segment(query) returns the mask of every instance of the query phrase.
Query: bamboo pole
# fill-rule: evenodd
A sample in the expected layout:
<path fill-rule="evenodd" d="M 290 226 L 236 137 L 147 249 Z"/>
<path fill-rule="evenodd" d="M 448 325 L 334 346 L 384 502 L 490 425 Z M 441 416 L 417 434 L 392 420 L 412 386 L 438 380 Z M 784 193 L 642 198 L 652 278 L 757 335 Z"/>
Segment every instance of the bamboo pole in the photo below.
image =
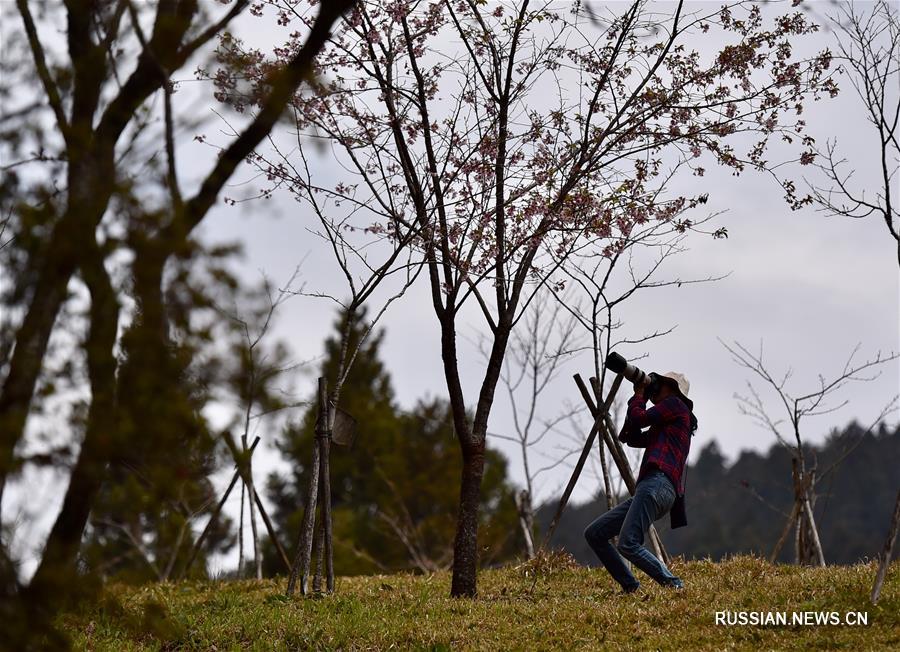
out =
<path fill-rule="evenodd" d="M 287 554 L 277 535 L 266 510 L 254 485 L 254 489 L 252 493 L 255 505 L 259 512 L 267 531 L 267 533 L 274 545 L 287 571 L 290 572 L 292 567 Z M 224 438 L 236 463 L 242 454 L 238 450 L 236 445 L 229 433 Z M 237 473 L 241 475 L 245 485 L 248 486 L 253 483 L 248 470 L 238 465 L 238 469 Z M 259 436 L 255 438 L 254 447 L 259 440 Z"/>
<path fill-rule="evenodd" d="M 231 492 L 240 476 L 240 471 L 236 462 L 236 469 L 230 482 L 227 488 L 213 512 L 204 529 L 194 544 L 187 562 L 180 575 L 181 578 L 185 577 L 193 564 L 200 549 L 212 526 L 217 520 L 220 513 Z M 251 454 L 261 439 L 256 436 L 249 450 Z"/>
<path fill-rule="evenodd" d="M 299 575 L 301 595 L 307 595 L 307 580 L 314 536 L 315 518 L 318 494 L 320 463 L 320 448 L 319 444 L 320 432 L 328 427 L 325 421 L 327 413 L 327 403 L 326 382 L 324 378 L 318 378 L 318 396 L 319 408 L 316 426 L 316 436 L 313 448 L 313 459 L 310 468 L 310 475 L 303 521 L 298 539 L 297 550 L 290 575 L 286 592 L 288 596 L 293 595 Z"/>
<path fill-rule="evenodd" d="M 567 485 L 560 500 L 544 540 L 545 547 L 550 543 L 573 490 L 579 478 L 590 451 L 593 447 L 593 443 L 601 427 L 602 416 L 594 407 L 591 411 L 594 416 L 594 423 Z M 604 407 L 608 409 L 623 379 L 619 374 L 614 381 Z M 580 375 L 575 375 L 576 382 L 580 382 Z"/>

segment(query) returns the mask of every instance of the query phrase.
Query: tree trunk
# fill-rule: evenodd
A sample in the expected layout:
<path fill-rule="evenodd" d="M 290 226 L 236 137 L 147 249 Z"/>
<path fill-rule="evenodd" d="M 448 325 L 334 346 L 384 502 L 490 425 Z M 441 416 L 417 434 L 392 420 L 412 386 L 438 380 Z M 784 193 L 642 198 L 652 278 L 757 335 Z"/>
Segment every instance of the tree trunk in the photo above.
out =
<path fill-rule="evenodd" d="M 72 142 L 67 144 L 69 196 L 65 213 L 55 225 L 38 271 L 34 292 L 22 323 L 17 332 L 9 371 L 0 391 L 0 505 L 6 480 L 14 465 L 14 450 L 23 433 L 32 397 L 54 322 L 65 297 L 69 280 L 80 264 L 85 242 L 89 242 L 106 210 L 117 179 L 115 155 L 116 144 L 139 106 L 166 82 L 159 73 L 158 64 L 173 72 L 184 64 L 182 41 L 192 22 L 197 6 L 187 2 L 188 9 L 173 20 L 167 20 L 156 61 L 151 57 L 140 57 L 136 69 L 104 112 L 94 129 L 94 119 L 102 88 L 102 75 L 95 63 L 106 63 L 103 47 L 89 48 L 73 60 L 74 76 L 71 124 Z M 356 0 L 333 0 L 322 5 L 303 46 L 274 77 L 272 89 L 254 120 L 226 149 L 214 168 L 205 178 L 197 195 L 187 203 L 184 229 L 188 232 L 201 221 L 236 168 L 269 133 L 296 90 L 308 76 L 313 60 L 329 38 L 332 25 L 354 4 Z M 83 9 L 69 8 L 70 25 Z M 89 59 L 92 51 L 100 54 L 100 59 Z"/>
<path fill-rule="evenodd" d="M 0 506 L 7 477 L 14 467 L 14 450 L 23 434 L 33 394 L 56 318 L 66 298 L 69 281 L 81 264 L 82 272 L 93 273 L 104 270 L 92 269 L 99 254 L 94 236 L 95 229 L 106 210 L 116 179 L 112 147 L 99 149 L 89 142 L 82 142 L 75 146 L 67 146 L 68 166 L 66 181 L 69 189 L 66 209 L 54 226 L 36 271 L 36 280 L 27 310 L 15 336 L 16 345 L 11 356 L 9 370 L 0 392 Z"/>
<path fill-rule="evenodd" d="M 102 483 L 107 465 L 116 450 L 115 426 L 116 422 L 116 359 L 113 352 L 118 327 L 119 307 L 99 250 L 92 252 L 94 258 L 85 266 L 84 277 L 91 293 L 91 325 L 86 345 L 89 376 L 92 394 L 85 437 L 60 511 L 47 540 L 41 561 L 26 592 L 26 599 L 46 613 L 52 613 L 77 582 L 75 563 L 83 532 L 95 497 Z"/>
<path fill-rule="evenodd" d="M 477 535 L 480 501 L 480 492 L 484 469 L 485 442 L 482 440 L 462 446 L 463 467 L 461 478 L 459 507 L 457 517 L 457 525 L 454 543 L 454 557 L 451 590 L 451 597 L 474 597 L 478 591 L 476 587 L 478 559 Z"/>
<path fill-rule="evenodd" d="M 15 336 L 16 345 L 12 353 L 8 373 L 0 393 L 0 505 L 7 477 L 14 469 L 14 450 L 23 433 L 33 394 L 56 317 L 67 295 L 68 284 L 77 267 L 76 262 L 77 253 L 84 250 L 83 238 L 76 237 L 73 218 L 69 215 L 64 215 L 52 233 L 50 242 L 37 273 L 37 279 L 29 306 Z"/>

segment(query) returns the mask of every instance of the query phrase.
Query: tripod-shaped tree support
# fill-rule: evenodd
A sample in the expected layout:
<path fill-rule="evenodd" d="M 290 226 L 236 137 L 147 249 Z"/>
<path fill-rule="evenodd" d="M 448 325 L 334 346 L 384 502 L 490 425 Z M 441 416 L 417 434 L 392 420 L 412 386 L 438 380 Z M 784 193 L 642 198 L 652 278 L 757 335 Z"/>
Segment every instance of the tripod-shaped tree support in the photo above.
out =
<path fill-rule="evenodd" d="M 633 496 L 635 492 L 636 482 L 623 448 L 615 434 L 616 428 L 608 412 L 624 377 L 619 373 L 615 378 L 606 399 L 601 402 L 602 393 L 599 383 L 595 377 L 590 379 L 594 395 L 592 396 L 579 374 L 575 374 L 574 379 L 582 396 L 594 419 L 594 423 L 552 520 L 544 541 L 544 547 L 548 546 L 550 542 L 584 466 L 598 433 L 602 436 L 600 444 L 600 452 L 603 456 L 603 447 L 605 443 L 629 492 Z M 658 558 L 665 564 L 669 564 L 669 557 L 655 528 L 651 523 L 649 530 L 650 544 Z M 595 397 L 600 407 L 595 404 Z"/>
<path fill-rule="evenodd" d="M 252 455 L 261 438 L 256 437 L 247 451 L 243 454 L 239 452 L 230 434 L 226 432 L 224 438 L 235 461 L 236 470 L 226 490 L 214 509 L 203 531 L 193 545 L 187 561 L 180 575 L 181 579 L 186 576 L 193 564 L 205 540 L 218 520 L 221 512 L 232 490 L 240 478 L 246 485 L 250 480 L 250 474 L 249 467 Z M 286 569 L 290 570 L 291 566 L 286 553 L 278 538 L 271 521 L 259 496 L 258 492 L 253 492 L 254 499 L 270 538 L 278 554 Z"/>
<path fill-rule="evenodd" d="M 293 594 L 299 577 L 301 594 L 306 595 L 308 590 L 307 586 L 314 546 L 317 560 L 317 567 L 312 590 L 320 592 L 323 560 L 326 574 L 326 590 L 330 593 L 334 591 L 334 585 L 330 475 L 330 452 L 331 438 L 334 421 L 334 409 L 327 397 L 327 386 L 325 378 L 318 378 L 318 412 L 315 430 L 315 441 L 304 515 L 297 548 L 286 592 L 288 596 Z M 317 530 L 316 508 L 320 507 L 320 517 Z"/>
<path fill-rule="evenodd" d="M 792 457 L 792 471 L 794 495 L 794 504 L 781 535 L 770 557 L 770 562 L 774 563 L 792 528 L 795 528 L 795 556 L 797 564 L 812 563 L 819 566 L 826 566 L 822 548 L 814 518 L 811 497 L 815 483 L 815 469 L 807 470 L 797 457 Z"/>

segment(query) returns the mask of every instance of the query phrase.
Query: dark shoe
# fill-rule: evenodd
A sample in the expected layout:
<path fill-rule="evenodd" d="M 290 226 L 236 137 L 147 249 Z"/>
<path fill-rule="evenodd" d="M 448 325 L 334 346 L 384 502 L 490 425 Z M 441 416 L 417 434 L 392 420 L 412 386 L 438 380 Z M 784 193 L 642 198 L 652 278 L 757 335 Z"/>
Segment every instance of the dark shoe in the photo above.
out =
<path fill-rule="evenodd" d="M 640 588 L 640 583 L 638 583 L 630 587 L 623 587 L 622 593 L 625 594 L 631 594 L 637 592 Z"/>
<path fill-rule="evenodd" d="M 665 587 L 670 588 L 676 590 L 684 590 L 684 585 L 681 579 L 675 579 L 664 585 Z"/>

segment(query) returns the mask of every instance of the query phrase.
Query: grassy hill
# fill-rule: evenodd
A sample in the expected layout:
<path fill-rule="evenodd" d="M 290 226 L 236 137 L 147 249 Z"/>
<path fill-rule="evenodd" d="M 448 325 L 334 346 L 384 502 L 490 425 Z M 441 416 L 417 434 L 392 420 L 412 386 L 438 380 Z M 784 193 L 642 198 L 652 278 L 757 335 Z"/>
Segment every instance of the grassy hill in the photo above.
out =
<path fill-rule="evenodd" d="M 621 595 L 604 571 L 575 566 L 566 557 L 558 556 L 514 567 L 481 572 L 477 600 L 455 600 L 448 597 L 450 575 L 443 573 L 430 576 L 399 575 L 338 578 L 336 595 L 286 599 L 283 580 L 173 583 L 136 588 L 110 585 L 98 603 L 62 617 L 59 624 L 72 637 L 75 649 L 108 650 L 192 649 L 201 650 L 339 649 L 406 650 L 483 649 L 487 650 L 600 649 L 747 649 L 817 649 L 878 650 L 900 649 L 900 563 L 894 561 L 877 607 L 868 600 L 875 569 L 874 563 L 820 569 L 773 565 L 754 557 L 737 557 L 716 563 L 709 561 L 674 562 L 674 571 L 686 581 L 684 592 L 674 592 L 646 581 L 638 594 Z M 846 612 L 867 612 L 868 626 L 828 625 L 731 626 L 715 625 L 717 610 L 786 612 L 790 622 L 793 612 L 836 612 L 843 621 Z"/>

